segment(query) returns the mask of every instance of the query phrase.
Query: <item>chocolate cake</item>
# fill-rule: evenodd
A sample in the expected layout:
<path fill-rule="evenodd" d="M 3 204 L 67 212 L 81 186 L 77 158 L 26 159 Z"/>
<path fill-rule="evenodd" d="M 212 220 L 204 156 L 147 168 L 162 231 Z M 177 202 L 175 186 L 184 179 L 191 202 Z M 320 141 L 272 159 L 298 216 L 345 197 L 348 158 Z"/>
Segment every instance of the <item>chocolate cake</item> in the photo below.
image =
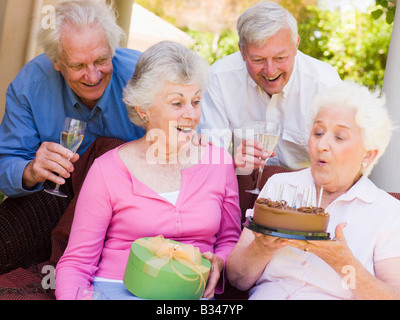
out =
<path fill-rule="evenodd" d="M 271 201 L 270 199 L 260 198 L 256 200 L 254 207 L 253 222 L 258 225 L 271 229 L 316 233 L 317 232 L 325 232 L 327 228 L 329 220 L 329 213 L 326 213 L 324 209 L 319 207 L 301 207 L 296 209 L 292 208 L 284 201 Z"/>

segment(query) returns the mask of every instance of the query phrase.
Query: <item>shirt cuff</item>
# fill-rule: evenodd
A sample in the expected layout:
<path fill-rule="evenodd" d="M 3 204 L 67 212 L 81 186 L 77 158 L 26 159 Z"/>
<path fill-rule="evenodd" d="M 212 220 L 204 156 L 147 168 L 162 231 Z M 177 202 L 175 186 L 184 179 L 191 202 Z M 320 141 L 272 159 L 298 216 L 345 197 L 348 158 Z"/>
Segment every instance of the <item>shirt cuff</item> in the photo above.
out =
<path fill-rule="evenodd" d="M 25 189 L 22 184 L 22 179 L 23 173 L 26 167 L 30 161 L 20 161 L 16 166 L 12 172 L 9 173 L 12 174 L 10 181 L 12 181 L 12 186 L 5 190 L 4 191 L 5 194 L 10 197 L 17 197 L 29 195 L 37 192 L 43 189 L 43 183 L 39 183 L 35 185 L 32 189 Z"/>

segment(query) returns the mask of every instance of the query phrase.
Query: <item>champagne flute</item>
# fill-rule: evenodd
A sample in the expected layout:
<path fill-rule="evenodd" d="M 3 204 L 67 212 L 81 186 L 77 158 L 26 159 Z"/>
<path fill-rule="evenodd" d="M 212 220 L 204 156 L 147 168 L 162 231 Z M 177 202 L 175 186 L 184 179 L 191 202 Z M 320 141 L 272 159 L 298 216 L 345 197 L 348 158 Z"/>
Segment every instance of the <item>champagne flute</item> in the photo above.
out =
<path fill-rule="evenodd" d="M 74 153 L 77 151 L 83 140 L 86 127 L 86 122 L 71 118 L 67 117 L 64 122 L 64 123 L 60 138 L 60 144 Z M 54 189 L 45 189 L 44 191 L 53 195 L 64 197 L 68 196 L 59 190 L 60 186 L 58 183 Z"/>
<path fill-rule="evenodd" d="M 271 155 L 273 152 L 278 142 L 280 133 L 280 124 L 276 122 L 267 121 L 258 125 L 255 129 L 255 139 L 263 144 L 263 149 Z M 254 194 L 260 194 L 260 185 L 264 167 L 260 165 L 257 179 L 256 188 L 252 190 L 247 190 L 245 191 Z"/>

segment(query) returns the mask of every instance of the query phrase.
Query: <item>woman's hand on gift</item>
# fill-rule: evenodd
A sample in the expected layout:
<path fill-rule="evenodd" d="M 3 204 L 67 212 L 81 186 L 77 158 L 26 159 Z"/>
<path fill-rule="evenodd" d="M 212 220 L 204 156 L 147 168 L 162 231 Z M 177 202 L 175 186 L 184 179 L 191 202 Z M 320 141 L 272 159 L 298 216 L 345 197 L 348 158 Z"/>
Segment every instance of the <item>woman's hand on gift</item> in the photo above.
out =
<path fill-rule="evenodd" d="M 205 290 L 203 294 L 203 298 L 210 299 L 214 297 L 215 288 L 217 284 L 224 266 L 224 262 L 221 258 L 210 252 L 203 252 L 203 257 L 211 261 L 211 267 L 209 276 Z"/>

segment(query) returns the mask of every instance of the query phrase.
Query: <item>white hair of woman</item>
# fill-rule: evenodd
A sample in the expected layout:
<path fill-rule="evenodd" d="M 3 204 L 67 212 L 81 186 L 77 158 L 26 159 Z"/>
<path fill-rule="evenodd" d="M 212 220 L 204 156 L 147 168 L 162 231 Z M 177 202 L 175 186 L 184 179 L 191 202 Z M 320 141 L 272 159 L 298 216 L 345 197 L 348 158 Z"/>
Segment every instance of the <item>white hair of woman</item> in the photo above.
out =
<path fill-rule="evenodd" d="M 379 159 L 384 153 L 390 141 L 394 127 L 387 111 L 385 98 L 378 91 L 374 92 L 370 92 L 368 88 L 349 81 L 343 81 L 342 83 L 319 94 L 314 98 L 311 111 L 311 118 L 313 122 L 320 110 L 328 107 L 338 109 L 343 108 L 354 110 L 355 114 L 355 122 L 361 130 L 363 145 L 366 150 L 378 150 L 378 154 L 372 163 L 366 168 L 361 168 L 361 173 L 366 176 L 370 174 L 372 169 Z"/>
<path fill-rule="evenodd" d="M 136 106 L 143 110 L 151 108 L 156 94 L 160 92 L 166 82 L 174 84 L 183 84 L 188 85 L 198 82 L 203 92 L 206 88 L 207 84 L 208 68 L 209 66 L 207 62 L 195 53 L 183 45 L 170 41 L 163 41 L 154 45 L 145 51 L 140 57 L 137 63 L 133 77 L 128 83 L 124 91 L 123 100 L 127 106 L 128 114 L 131 121 L 135 124 L 144 127 L 145 123 L 138 114 L 135 109 Z"/>
<path fill-rule="evenodd" d="M 246 42 L 257 47 L 262 47 L 269 38 L 283 29 L 289 29 L 292 35 L 293 43 L 296 46 L 298 39 L 298 30 L 297 21 L 291 13 L 275 2 L 265 1 L 257 4 L 243 12 L 240 16 L 237 22 L 237 28 L 239 36 L 239 42 L 241 47 L 245 47 Z"/>
<path fill-rule="evenodd" d="M 65 1 L 58 4 L 55 7 L 56 22 L 54 27 L 48 28 L 41 28 L 38 33 L 38 42 L 43 47 L 44 51 L 50 60 L 58 63 L 62 47 L 60 40 L 63 29 L 71 27 L 78 28 L 95 27 L 99 26 L 105 31 L 112 55 L 113 57 L 115 52 L 121 41 L 125 36 L 123 29 L 117 24 L 115 10 L 103 0 L 82 0 L 80 1 L 75 0 L 71 1 Z"/>

